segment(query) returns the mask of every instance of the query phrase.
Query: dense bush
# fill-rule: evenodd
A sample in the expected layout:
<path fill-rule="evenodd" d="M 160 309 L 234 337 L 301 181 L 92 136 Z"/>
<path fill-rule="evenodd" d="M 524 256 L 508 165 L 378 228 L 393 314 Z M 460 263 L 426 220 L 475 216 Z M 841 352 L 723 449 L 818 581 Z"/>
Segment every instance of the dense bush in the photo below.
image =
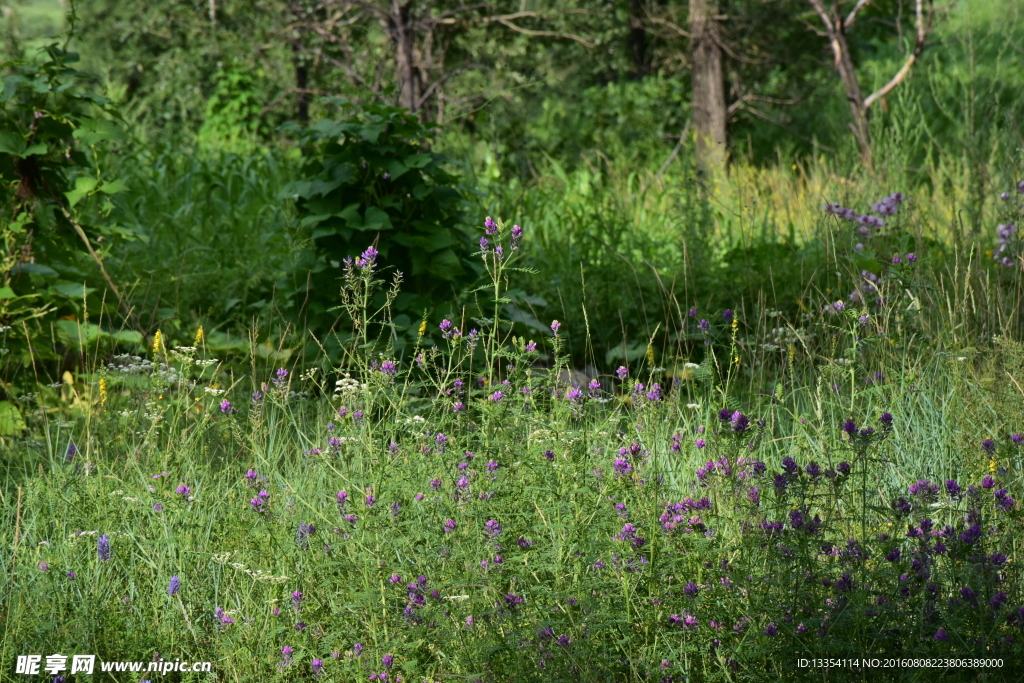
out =
<path fill-rule="evenodd" d="M 469 258 L 472 245 L 464 217 L 467 191 L 447 168 L 448 160 L 428 148 L 433 133 L 405 110 L 378 104 L 361 107 L 336 99 L 343 116 L 337 120 L 323 120 L 304 129 L 291 123 L 286 129 L 300 136 L 305 162 L 300 172 L 303 179 L 288 183 L 281 195 L 296 199 L 300 227 L 309 231 L 312 246 L 300 263 L 300 270 L 309 272 L 308 284 L 293 295 L 303 322 L 320 335 L 337 332 L 338 315 L 332 313 L 337 303 L 343 265 L 373 242 L 382 259 L 401 273 L 408 290 L 395 298 L 395 325 L 402 330 L 416 327 L 424 311 L 436 312 L 450 306 L 458 294 L 478 277 L 481 271 L 476 261 Z"/>

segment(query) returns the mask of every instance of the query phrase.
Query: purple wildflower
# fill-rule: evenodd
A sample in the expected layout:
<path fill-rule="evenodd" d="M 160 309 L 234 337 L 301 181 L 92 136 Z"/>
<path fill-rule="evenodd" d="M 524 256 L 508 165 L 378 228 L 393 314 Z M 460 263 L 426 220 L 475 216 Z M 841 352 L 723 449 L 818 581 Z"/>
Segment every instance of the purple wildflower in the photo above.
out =
<path fill-rule="evenodd" d="M 109 560 L 111 556 L 109 538 L 105 533 L 99 537 L 97 544 L 97 551 L 99 560 L 105 562 Z"/>

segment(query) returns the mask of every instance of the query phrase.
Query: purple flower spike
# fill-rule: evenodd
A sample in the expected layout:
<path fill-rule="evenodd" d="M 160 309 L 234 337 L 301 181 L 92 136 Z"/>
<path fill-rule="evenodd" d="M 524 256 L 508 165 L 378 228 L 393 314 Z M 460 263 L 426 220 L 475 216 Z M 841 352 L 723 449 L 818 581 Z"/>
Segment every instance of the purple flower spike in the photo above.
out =
<path fill-rule="evenodd" d="M 109 538 L 105 533 L 99 537 L 97 544 L 97 553 L 100 561 L 107 562 L 110 558 L 111 554 Z"/>

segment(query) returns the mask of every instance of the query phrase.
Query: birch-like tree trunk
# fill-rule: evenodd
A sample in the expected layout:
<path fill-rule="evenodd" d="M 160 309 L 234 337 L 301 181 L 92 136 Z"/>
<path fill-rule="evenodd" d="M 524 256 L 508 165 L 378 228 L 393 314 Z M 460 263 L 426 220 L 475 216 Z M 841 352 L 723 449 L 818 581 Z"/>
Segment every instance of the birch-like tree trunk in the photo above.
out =
<path fill-rule="evenodd" d="M 690 0 L 690 48 L 692 91 L 692 109 L 693 125 L 697 135 L 696 146 L 698 165 L 704 172 L 724 164 L 726 160 L 727 126 L 728 113 L 726 102 L 723 53 L 720 32 L 716 17 L 718 12 L 717 0 Z"/>

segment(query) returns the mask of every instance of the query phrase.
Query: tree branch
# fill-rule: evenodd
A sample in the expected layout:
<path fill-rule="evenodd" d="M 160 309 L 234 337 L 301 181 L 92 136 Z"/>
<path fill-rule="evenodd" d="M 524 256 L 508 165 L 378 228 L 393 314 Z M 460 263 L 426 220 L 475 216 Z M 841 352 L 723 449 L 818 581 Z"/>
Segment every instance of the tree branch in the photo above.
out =
<path fill-rule="evenodd" d="M 468 63 L 463 66 L 450 71 L 444 74 L 432 82 L 420 96 L 417 108 L 421 108 L 437 88 L 441 86 L 444 82 L 453 77 L 468 70 L 481 67 L 482 65 L 475 63 Z"/>
<path fill-rule="evenodd" d="M 861 9 L 870 4 L 871 0 L 859 0 L 857 4 L 847 16 L 843 24 L 845 29 L 852 27 L 856 19 L 857 14 Z"/>
<path fill-rule="evenodd" d="M 808 0 L 821 19 L 827 32 L 831 35 L 836 29 L 832 21 L 820 0 Z"/>
<path fill-rule="evenodd" d="M 508 20 L 503 16 L 485 17 L 484 22 L 496 21 L 510 29 L 523 34 L 538 37 L 549 37 L 566 38 L 580 43 L 589 49 L 593 49 L 594 45 L 581 36 L 553 31 L 540 31 L 528 29 L 517 25 Z"/>
<path fill-rule="evenodd" d="M 902 67 L 888 83 L 865 99 L 863 105 L 865 110 L 869 109 L 872 104 L 889 93 L 903 81 L 909 73 L 917 58 L 923 50 L 927 36 L 931 29 L 931 12 L 929 12 L 929 21 L 926 27 L 923 12 L 923 0 L 916 0 L 916 34 L 914 48 Z"/>

